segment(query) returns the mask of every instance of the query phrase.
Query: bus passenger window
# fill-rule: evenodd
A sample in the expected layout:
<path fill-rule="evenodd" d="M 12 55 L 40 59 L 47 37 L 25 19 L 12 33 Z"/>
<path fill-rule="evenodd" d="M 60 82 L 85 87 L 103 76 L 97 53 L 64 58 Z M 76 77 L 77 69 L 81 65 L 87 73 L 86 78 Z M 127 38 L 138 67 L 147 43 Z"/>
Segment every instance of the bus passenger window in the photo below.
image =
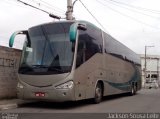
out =
<path fill-rule="evenodd" d="M 78 67 L 85 62 L 85 43 L 83 41 L 79 41 L 78 45 L 77 56 L 76 67 Z"/>
<path fill-rule="evenodd" d="M 78 67 L 82 64 L 88 60 L 97 53 L 102 53 L 102 41 L 101 34 L 100 30 L 95 28 L 91 26 L 89 26 L 86 31 L 79 31 L 78 46 L 77 56 L 76 67 Z"/>

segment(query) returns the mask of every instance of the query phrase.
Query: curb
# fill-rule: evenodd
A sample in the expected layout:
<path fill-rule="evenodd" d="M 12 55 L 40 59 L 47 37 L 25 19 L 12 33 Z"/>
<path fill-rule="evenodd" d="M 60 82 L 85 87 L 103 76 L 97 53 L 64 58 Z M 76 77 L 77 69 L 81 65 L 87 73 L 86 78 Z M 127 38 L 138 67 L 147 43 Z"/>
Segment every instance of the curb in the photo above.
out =
<path fill-rule="evenodd" d="M 0 111 L 4 110 L 13 109 L 17 108 L 25 104 L 37 102 L 35 101 L 29 101 L 17 100 L 17 102 L 11 102 L 13 103 L 10 102 L 7 104 L 0 105 Z"/>
<path fill-rule="evenodd" d="M 18 107 L 18 104 L 6 104 L 4 105 L 0 105 L 0 111 L 4 110 L 13 109 Z"/>

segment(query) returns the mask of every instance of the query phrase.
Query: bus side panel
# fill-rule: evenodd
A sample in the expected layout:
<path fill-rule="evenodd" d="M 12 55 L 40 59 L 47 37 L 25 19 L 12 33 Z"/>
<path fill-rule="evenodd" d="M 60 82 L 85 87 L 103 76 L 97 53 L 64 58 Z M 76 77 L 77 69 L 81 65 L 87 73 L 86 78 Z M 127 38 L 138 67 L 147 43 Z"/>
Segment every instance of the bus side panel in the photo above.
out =
<path fill-rule="evenodd" d="M 95 86 L 98 79 L 102 79 L 103 72 L 102 67 L 103 64 L 102 63 L 103 55 L 99 53 L 96 54 L 87 61 L 80 66 L 75 70 L 74 80 L 75 84 L 75 94 L 76 100 L 78 100 L 92 98 L 94 97 L 95 90 Z"/>
<path fill-rule="evenodd" d="M 106 77 L 104 81 L 105 82 L 104 85 L 105 89 L 104 91 L 104 95 L 109 95 L 122 93 L 129 92 L 131 88 L 131 85 L 133 82 L 138 84 L 138 89 L 140 89 L 141 82 L 140 77 L 140 73 L 139 68 L 132 63 L 129 62 L 124 60 L 125 59 L 118 58 L 112 55 L 108 54 L 104 54 L 104 69 L 106 72 Z"/>
<path fill-rule="evenodd" d="M 79 67 L 75 70 L 74 80 L 75 84 L 75 96 L 76 100 L 86 99 L 90 98 L 94 98 L 95 91 L 95 87 L 97 83 L 98 80 L 103 81 L 104 90 L 103 93 L 104 96 L 129 92 L 131 87 L 130 87 L 132 82 L 136 82 L 138 85 L 138 89 L 140 89 L 141 82 L 140 77 L 140 72 L 135 65 L 122 59 L 116 57 L 109 54 L 98 54 L 98 53 L 95 55 Z"/>

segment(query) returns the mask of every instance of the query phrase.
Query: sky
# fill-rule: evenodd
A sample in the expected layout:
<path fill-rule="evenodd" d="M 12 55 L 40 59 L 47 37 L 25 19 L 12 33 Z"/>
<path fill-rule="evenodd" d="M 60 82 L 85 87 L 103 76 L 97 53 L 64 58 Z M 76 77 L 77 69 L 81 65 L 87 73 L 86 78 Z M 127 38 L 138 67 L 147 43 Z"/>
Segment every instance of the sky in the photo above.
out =
<path fill-rule="evenodd" d="M 160 6 L 160 0 L 81 0 L 87 8 L 96 18 L 100 23 L 100 24 L 91 16 L 83 6 L 80 1 L 77 1 L 74 6 L 73 14 L 76 19 L 81 20 L 85 20 L 90 22 L 94 24 L 108 33 L 113 37 L 128 47 L 132 50 L 139 54 L 144 54 L 145 46 L 154 46 L 152 47 L 147 47 L 147 54 L 156 55 L 160 55 L 160 9 L 159 4 Z M 8 46 L 8 42 L 10 37 L 13 32 L 20 30 L 25 30 L 33 26 L 44 23 L 48 22 L 52 22 L 57 21 L 47 16 L 49 15 L 40 11 L 25 5 L 21 3 L 16 0 L 0 0 L 0 46 Z M 64 18 L 65 18 L 65 14 L 67 7 L 67 0 L 22 0 L 47 11 L 55 14 Z M 20 50 L 23 46 L 23 40 L 15 40 L 14 48 L 19 48 Z"/>

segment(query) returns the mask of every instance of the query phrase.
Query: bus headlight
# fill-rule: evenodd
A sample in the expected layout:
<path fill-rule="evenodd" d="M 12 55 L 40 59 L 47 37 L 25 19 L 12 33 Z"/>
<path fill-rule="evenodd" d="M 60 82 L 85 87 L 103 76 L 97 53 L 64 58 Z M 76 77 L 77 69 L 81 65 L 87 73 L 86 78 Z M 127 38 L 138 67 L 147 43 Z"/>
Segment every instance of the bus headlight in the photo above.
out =
<path fill-rule="evenodd" d="M 69 81 L 65 83 L 60 85 L 56 86 L 56 89 L 72 89 L 74 85 L 73 81 Z"/>
<path fill-rule="evenodd" d="M 18 82 L 17 87 L 23 89 L 25 87 L 23 85 Z"/>

